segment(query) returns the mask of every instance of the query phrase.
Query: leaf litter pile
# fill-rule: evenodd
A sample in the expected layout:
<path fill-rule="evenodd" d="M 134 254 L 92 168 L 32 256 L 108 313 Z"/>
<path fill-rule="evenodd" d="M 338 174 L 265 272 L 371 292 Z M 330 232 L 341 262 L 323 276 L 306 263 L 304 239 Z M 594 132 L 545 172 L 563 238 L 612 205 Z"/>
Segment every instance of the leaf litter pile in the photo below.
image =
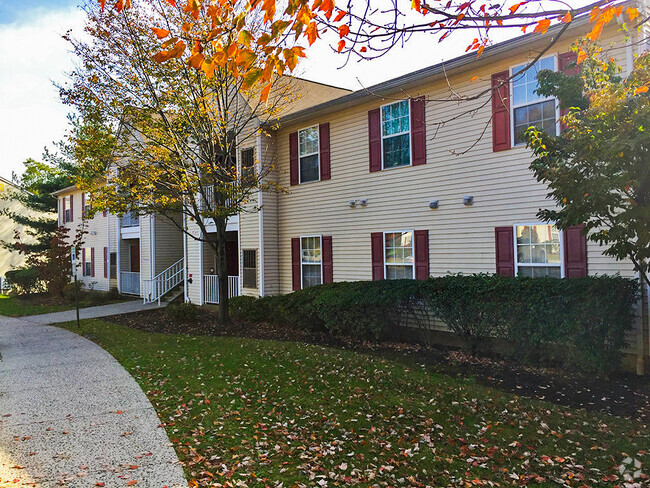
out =
<path fill-rule="evenodd" d="M 190 486 L 287 487 L 370 486 L 374 487 L 475 486 L 647 486 L 650 479 L 650 434 L 645 422 L 564 407 L 515 395 L 475 383 L 473 379 L 441 374 L 428 367 L 362 353 L 300 343 L 243 338 L 149 333 L 98 320 L 87 320 L 79 332 L 103 346 L 131 372 L 151 400 L 183 464 Z"/>

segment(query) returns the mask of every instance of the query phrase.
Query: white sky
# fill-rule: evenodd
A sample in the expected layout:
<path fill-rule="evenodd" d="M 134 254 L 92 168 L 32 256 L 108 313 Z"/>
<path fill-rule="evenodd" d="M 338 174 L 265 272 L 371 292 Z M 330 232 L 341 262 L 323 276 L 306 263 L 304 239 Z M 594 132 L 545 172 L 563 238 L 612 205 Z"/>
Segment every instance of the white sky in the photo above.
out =
<path fill-rule="evenodd" d="M 4 0 L 0 0 L 0 176 L 11 178 L 12 172 L 21 173 L 23 161 L 28 158 L 40 159 L 45 146 L 52 147 L 52 143 L 62 139 L 66 131 L 69 108 L 60 103 L 57 91 L 51 81 L 65 82 L 65 72 L 71 69 L 73 61 L 66 42 L 60 37 L 68 28 L 79 35 L 82 31 L 83 14 L 78 8 L 61 6 L 50 8 L 41 6 L 49 2 L 36 1 L 41 7 L 10 21 L 1 17 Z M 404 49 L 397 49 L 381 59 L 359 62 L 352 60 L 344 67 L 345 58 L 332 50 L 327 43 L 318 42 L 308 55 L 308 59 L 299 66 L 299 76 L 321 82 L 353 89 L 359 89 L 462 54 L 468 43 L 466 38 L 452 38 L 440 44 L 430 35 L 416 40 L 412 39 Z M 66 3 L 71 0 L 59 0 Z"/>

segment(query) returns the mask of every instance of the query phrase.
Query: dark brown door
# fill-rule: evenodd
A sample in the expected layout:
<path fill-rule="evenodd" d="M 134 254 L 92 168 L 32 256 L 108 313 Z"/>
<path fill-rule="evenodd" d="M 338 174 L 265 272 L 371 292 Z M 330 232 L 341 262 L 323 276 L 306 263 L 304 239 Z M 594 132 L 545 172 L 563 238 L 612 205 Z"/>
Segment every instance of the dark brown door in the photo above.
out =
<path fill-rule="evenodd" d="M 229 276 L 239 276 L 238 253 L 238 245 L 237 241 L 226 241 L 226 252 L 227 270 Z"/>
<path fill-rule="evenodd" d="M 130 272 L 140 272 L 140 259 L 139 244 L 135 244 L 130 246 Z"/>

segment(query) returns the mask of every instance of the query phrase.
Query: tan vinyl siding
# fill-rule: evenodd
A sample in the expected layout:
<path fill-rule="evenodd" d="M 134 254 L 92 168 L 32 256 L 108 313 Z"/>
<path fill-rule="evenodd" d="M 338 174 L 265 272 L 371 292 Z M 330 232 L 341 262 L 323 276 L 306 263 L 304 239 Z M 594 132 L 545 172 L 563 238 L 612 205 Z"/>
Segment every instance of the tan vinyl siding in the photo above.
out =
<path fill-rule="evenodd" d="M 201 304 L 201 282 L 202 278 L 201 265 L 201 257 L 202 243 L 189 235 L 185 235 L 186 242 L 187 256 L 186 264 L 187 266 L 187 276 L 192 275 L 192 283 L 187 283 L 187 290 L 189 301 L 196 304 Z M 196 223 L 188 219 L 186 224 L 189 233 L 196 237 L 200 236 L 200 229 Z"/>
<path fill-rule="evenodd" d="M 243 250 L 257 250 L 257 282 L 258 286 L 256 289 L 248 288 L 242 288 L 242 295 L 259 296 L 260 282 L 260 214 L 256 209 L 260 204 L 260 195 L 258 193 L 251 195 L 251 200 L 245 207 L 245 211 L 240 214 L 239 221 L 240 244 L 239 255 L 239 276 L 243 276 Z M 255 133 L 257 130 L 257 121 L 251 121 L 241 135 L 238 141 L 238 150 L 254 147 L 255 160 L 257 161 L 259 157 L 259 151 L 257 145 L 257 137 Z"/>
<path fill-rule="evenodd" d="M 180 215 L 174 218 L 174 223 L 165 217 L 160 215 L 156 215 L 155 220 L 155 239 L 154 243 L 155 249 L 155 275 L 160 273 L 183 257 L 183 247 L 182 232 L 175 222 L 179 225 L 182 219 Z"/>
<path fill-rule="evenodd" d="M 280 196 L 277 192 L 265 192 L 262 196 L 263 206 L 262 217 L 264 250 L 264 295 L 276 295 L 280 293 L 280 271 L 278 239 L 279 239 L 279 219 L 278 204 Z M 275 159 L 276 150 L 275 143 L 275 138 L 265 135 L 260 136 L 261 153 L 261 159 L 263 166 L 275 168 L 277 162 Z M 277 183 L 278 177 L 278 171 L 274 170 L 266 177 L 269 182 Z"/>

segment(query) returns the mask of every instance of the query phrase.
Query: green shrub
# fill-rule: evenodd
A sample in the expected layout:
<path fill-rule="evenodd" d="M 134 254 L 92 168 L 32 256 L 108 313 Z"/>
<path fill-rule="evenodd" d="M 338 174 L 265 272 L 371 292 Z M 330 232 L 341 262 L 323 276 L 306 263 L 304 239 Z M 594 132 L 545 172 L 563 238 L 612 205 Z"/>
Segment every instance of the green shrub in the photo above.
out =
<path fill-rule="evenodd" d="M 67 283 L 63 288 L 63 296 L 67 301 L 72 302 L 75 300 L 75 287 L 77 290 L 79 295 L 79 299 L 82 300 L 84 295 L 85 295 L 85 291 L 82 287 L 83 283 L 81 281 L 77 281 L 76 284 L 73 282 Z"/>
<path fill-rule="evenodd" d="M 7 282 L 19 292 L 26 294 L 35 292 L 39 290 L 39 287 L 41 278 L 39 269 L 35 267 L 26 267 L 8 271 L 5 274 Z"/>
<path fill-rule="evenodd" d="M 324 331 L 333 335 L 379 339 L 397 327 L 409 325 L 425 329 L 430 326 L 434 317 L 442 321 L 459 336 L 470 351 L 490 350 L 493 340 L 506 341 L 510 346 L 510 358 L 528 363 L 544 364 L 553 358 L 566 368 L 606 375 L 619 365 L 625 341 L 625 334 L 633 325 L 637 285 L 633 280 L 605 276 L 566 280 L 547 278 L 513 278 L 487 274 L 451 275 L 422 281 L 397 280 L 342 282 L 312 287 L 282 296 L 262 298 L 239 297 L 231 301 L 234 315 L 251 320 L 283 323 L 299 328 Z M 546 353 L 552 350 L 561 351 L 559 357 L 552 358 Z"/>
<path fill-rule="evenodd" d="M 269 321 L 269 317 L 274 316 L 271 312 L 272 303 L 276 301 L 278 297 L 265 297 L 258 299 L 251 296 L 240 296 L 229 299 L 230 312 L 233 317 L 258 322 Z"/>
<path fill-rule="evenodd" d="M 170 319 L 175 321 L 188 323 L 195 322 L 198 317 L 198 308 L 195 304 L 191 303 L 172 303 L 167 306 L 166 310 L 166 314 Z"/>

